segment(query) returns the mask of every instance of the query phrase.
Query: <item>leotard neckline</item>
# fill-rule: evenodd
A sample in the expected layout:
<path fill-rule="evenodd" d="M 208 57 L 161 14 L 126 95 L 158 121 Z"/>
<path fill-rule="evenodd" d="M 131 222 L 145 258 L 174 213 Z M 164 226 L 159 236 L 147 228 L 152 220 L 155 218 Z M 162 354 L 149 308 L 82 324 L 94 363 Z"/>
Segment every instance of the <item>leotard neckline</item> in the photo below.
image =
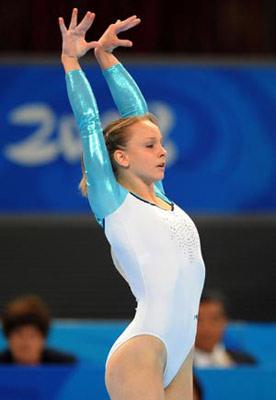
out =
<path fill-rule="evenodd" d="M 163 199 L 157 195 L 157 197 L 161 198 L 161 200 L 163 200 L 168 204 L 170 204 L 171 208 L 169 211 L 169 209 L 165 209 L 161 207 L 156 204 L 144 199 L 140 197 L 136 194 L 132 192 L 128 192 L 132 195 L 141 201 L 142 201 L 158 208 L 162 210 L 167 212 L 171 212 L 174 211 L 174 204 L 173 202 L 169 203 Z"/>

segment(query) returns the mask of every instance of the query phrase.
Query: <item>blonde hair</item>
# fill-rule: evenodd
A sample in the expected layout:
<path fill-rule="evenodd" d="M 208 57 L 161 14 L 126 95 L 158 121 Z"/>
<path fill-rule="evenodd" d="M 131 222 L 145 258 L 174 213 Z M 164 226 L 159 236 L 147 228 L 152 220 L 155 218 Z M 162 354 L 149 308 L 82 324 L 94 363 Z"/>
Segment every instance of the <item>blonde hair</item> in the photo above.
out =
<path fill-rule="evenodd" d="M 113 171 L 117 179 L 118 176 L 118 166 L 114 158 L 114 154 L 117 149 L 125 149 L 127 143 L 129 139 L 126 128 L 137 122 L 147 120 L 158 126 L 157 118 L 151 113 L 146 114 L 137 116 L 133 116 L 125 118 L 121 118 L 114 121 L 107 125 L 103 132 L 106 146 L 108 151 Z M 82 178 L 79 184 L 79 188 L 83 196 L 87 197 L 88 193 L 87 186 L 87 180 L 86 176 L 84 163 L 82 154 L 81 158 Z"/>

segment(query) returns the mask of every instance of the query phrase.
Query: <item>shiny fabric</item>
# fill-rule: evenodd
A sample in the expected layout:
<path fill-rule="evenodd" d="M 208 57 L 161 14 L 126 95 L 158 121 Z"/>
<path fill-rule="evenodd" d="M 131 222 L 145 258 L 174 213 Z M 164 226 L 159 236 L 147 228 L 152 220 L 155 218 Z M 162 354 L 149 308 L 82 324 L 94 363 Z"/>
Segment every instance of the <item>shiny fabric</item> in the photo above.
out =
<path fill-rule="evenodd" d="M 103 71 L 103 75 L 105 78 L 108 85 L 114 101 L 116 105 L 119 112 L 120 116 L 124 118 L 137 115 L 143 115 L 149 112 L 147 104 L 139 88 L 133 78 L 123 66 L 122 64 L 118 63 L 107 69 Z M 157 194 L 166 201 L 168 201 L 165 195 L 163 186 L 162 181 L 155 182 L 155 187 Z"/>
<path fill-rule="evenodd" d="M 103 219 L 110 213 L 114 212 L 122 203 L 128 192 L 120 185 L 117 182 L 113 172 L 108 152 L 105 143 L 97 105 L 94 95 L 83 71 L 81 70 L 75 70 L 66 73 L 66 81 L 68 96 L 79 128 L 83 151 L 83 157 L 88 189 L 88 199 L 92 210 L 98 222 L 103 226 Z"/>
<path fill-rule="evenodd" d="M 96 100 L 90 85 L 83 71 L 81 70 L 74 70 L 66 73 L 66 83 L 68 95 L 80 133 L 82 143 L 84 163 L 88 189 L 88 197 L 91 208 L 98 222 L 103 226 L 103 221 L 105 217 L 116 210 L 122 203 L 127 195 L 128 191 L 117 182 L 113 172 L 108 152 L 105 143 Z M 102 72 L 110 89 L 113 98 L 121 117 L 128 117 L 134 115 L 143 115 L 148 112 L 147 105 L 143 96 L 135 82 L 126 70 L 121 64 L 116 64 Z M 155 190 L 157 195 L 167 201 L 169 201 L 165 196 L 162 182 L 155 182 Z"/>
<path fill-rule="evenodd" d="M 123 65 L 118 63 L 107 69 L 103 71 L 103 75 L 108 85 L 114 101 L 121 117 L 124 118 L 130 117 L 134 115 L 143 115 L 149 112 L 147 104 L 139 88 L 136 83 L 131 76 L 124 67 Z M 159 182 L 155 182 L 155 189 L 157 193 L 163 200 L 168 201 L 165 195 L 163 185 L 161 181 L 157 181 Z"/>
<path fill-rule="evenodd" d="M 124 118 L 131 116 L 138 115 L 143 115 L 148 112 L 148 108 L 145 100 L 139 88 L 136 83 L 123 66 L 122 64 L 116 64 L 111 67 L 103 71 L 103 75 L 105 78 L 111 92 L 114 101 L 118 109 L 120 116 Z"/>

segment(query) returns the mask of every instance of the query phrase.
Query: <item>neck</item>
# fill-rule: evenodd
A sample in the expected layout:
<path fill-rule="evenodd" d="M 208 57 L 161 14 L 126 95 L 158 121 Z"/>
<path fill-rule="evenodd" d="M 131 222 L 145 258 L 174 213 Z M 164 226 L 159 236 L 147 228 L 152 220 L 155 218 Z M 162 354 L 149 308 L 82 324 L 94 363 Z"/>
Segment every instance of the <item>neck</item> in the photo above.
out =
<path fill-rule="evenodd" d="M 154 183 L 147 183 L 137 178 L 135 179 L 131 178 L 131 181 L 129 180 L 125 177 L 118 178 L 118 182 L 129 191 L 146 200 L 151 202 L 155 202 L 156 201 L 156 197 L 154 189 Z"/>

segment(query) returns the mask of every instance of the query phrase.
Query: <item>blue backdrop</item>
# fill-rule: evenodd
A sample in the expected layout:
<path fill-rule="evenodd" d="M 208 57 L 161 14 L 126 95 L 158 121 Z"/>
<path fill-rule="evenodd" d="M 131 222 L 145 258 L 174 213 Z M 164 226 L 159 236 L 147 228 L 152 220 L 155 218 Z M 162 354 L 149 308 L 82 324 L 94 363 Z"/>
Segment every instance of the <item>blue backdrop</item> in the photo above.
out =
<path fill-rule="evenodd" d="M 112 344 L 125 328 L 130 321 L 54 321 L 49 339 L 49 345 L 75 354 L 79 361 L 75 366 L 44 366 L 38 367 L 0 366 L 0 398 L 4 400 L 71 400 L 108 400 L 104 382 L 104 366 L 107 354 Z M 275 380 L 276 376 L 276 348 L 275 341 L 276 323 L 232 323 L 228 324 L 224 341 L 228 347 L 246 351 L 256 358 L 258 364 L 250 366 L 242 366 L 226 369 L 197 369 L 196 374 L 205 394 L 204 400 L 242 400 L 246 399 L 255 400 L 271 400 L 276 398 Z M 0 328 L 0 351 L 4 348 L 6 344 Z"/>
<path fill-rule="evenodd" d="M 168 196 L 188 211 L 195 213 L 243 213 L 276 211 L 276 67 L 244 66 L 148 65 L 132 65 L 128 67 L 141 88 L 148 102 L 150 110 L 158 116 L 168 152 L 169 163 L 164 183 Z M 0 121 L 1 126 L 0 145 L 0 175 L 1 179 L 0 212 L 89 212 L 88 204 L 80 195 L 77 188 L 81 172 L 79 161 L 81 150 L 77 132 L 65 90 L 64 74 L 61 66 L 50 66 L 9 65 L 0 67 L 1 100 Z M 85 65 L 84 69 L 93 85 L 104 125 L 116 116 L 115 108 L 99 68 L 94 65 Z"/>

